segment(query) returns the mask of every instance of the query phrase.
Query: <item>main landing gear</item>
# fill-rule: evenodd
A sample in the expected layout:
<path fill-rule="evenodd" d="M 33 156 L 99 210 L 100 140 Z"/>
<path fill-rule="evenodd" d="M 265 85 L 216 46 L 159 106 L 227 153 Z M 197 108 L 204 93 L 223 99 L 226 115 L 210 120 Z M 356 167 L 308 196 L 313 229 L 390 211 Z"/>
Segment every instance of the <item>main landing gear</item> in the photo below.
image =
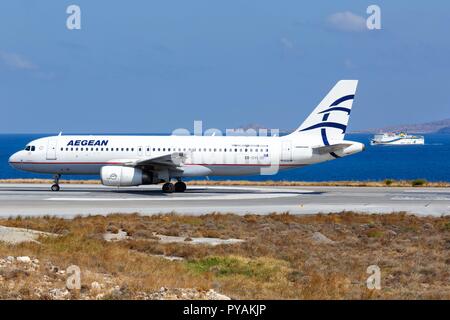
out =
<path fill-rule="evenodd" d="M 186 184 L 180 180 L 179 180 L 174 184 L 169 182 L 165 183 L 162 187 L 162 191 L 165 193 L 182 192 L 184 192 L 186 189 Z"/>
<path fill-rule="evenodd" d="M 54 191 L 58 191 L 60 190 L 59 181 L 59 180 L 61 176 L 60 174 L 56 174 L 54 177 L 54 184 L 51 186 L 51 190 Z"/>

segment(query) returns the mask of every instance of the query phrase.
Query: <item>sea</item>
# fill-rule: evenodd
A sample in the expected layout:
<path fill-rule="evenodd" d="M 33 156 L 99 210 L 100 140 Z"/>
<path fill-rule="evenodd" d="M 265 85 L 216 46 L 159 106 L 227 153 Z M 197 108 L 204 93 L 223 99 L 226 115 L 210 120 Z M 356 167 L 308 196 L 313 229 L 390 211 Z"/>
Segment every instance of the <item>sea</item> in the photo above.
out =
<path fill-rule="evenodd" d="M 246 180 L 259 181 L 263 180 L 286 181 L 377 181 L 387 179 L 403 180 L 424 179 L 428 181 L 435 181 L 450 182 L 450 134 L 431 134 L 425 135 L 425 145 L 387 146 L 370 146 L 371 134 L 347 134 L 345 139 L 361 142 L 366 145 L 365 151 L 357 154 L 334 160 L 301 168 L 283 171 L 275 175 L 228 177 L 213 177 L 209 179 Z M 51 175 L 36 174 L 18 171 L 11 167 L 8 163 L 9 156 L 15 152 L 22 149 L 30 141 L 42 137 L 49 136 L 49 134 L 0 134 L 0 179 L 29 178 L 51 178 Z M 92 179 L 96 176 L 70 176 L 69 179 Z"/>

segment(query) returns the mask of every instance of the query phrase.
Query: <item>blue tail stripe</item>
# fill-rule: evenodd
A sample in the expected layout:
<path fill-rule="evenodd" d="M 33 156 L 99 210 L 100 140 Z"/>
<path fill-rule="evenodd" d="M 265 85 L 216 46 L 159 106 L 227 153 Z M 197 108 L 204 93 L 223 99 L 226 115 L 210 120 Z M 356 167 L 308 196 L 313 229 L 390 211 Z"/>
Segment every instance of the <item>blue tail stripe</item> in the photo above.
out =
<path fill-rule="evenodd" d="M 322 121 L 327 121 L 329 116 L 329 113 L 327 113 L 323 115 Z"/>
<path fill-rule="evenodd" d="M 330 155 L 331 155 L 335 158 L 340 158 L 340 156 L 339 156 L 333 152 L 331 152 Z"/>
<path fill-rule="evenodd" d="M 329 106 L 331 107 L 336 106 L 345 101 L 354 99 L 354 94 L 350 95 L 348 95 L 340 98 L 338 99 Z"/>
<path fill-rule="evenodd" d="M 329 144 L 330 146 L 326 133 L 326 129 L 324 128 L 321 129 L 321 134 L 324 145 L 328 146 Z M 334 152 L 329 152 L 331 153 L 329 154 L 335 158 L 340 158 L 340 156 L 339 156 L 335 153 Z"/>
<path fill-rule="evenodd" d="M 342 107 L 333 107 L 331 108 L 330 108 L 326 110 L 319 112 L 319 114 L 326 113 L 333 111 L 340 111 L 347 112 L 348 115 L 350 115 L 351 109 Z"/>
<path fill-rule="evenodd" d="M 337 128 L 342 130 L 342 133 L 345 133 L 347 126 L 343 124 L 334 122 L 323 122 L 311 126 L 304 129 L 300 130 L 300 132 L 305 131 L 307 131 L 318 128 L 324 128 L 328 127 L 333 128 Z"/>
<path fill-rule="evenodd" d="M 329 141 L 328 141 L 326 133 L 326 129 L 324 128 L 321 129 L 321 134 L 324 145 L 328 146 L 329 145 Z"/>

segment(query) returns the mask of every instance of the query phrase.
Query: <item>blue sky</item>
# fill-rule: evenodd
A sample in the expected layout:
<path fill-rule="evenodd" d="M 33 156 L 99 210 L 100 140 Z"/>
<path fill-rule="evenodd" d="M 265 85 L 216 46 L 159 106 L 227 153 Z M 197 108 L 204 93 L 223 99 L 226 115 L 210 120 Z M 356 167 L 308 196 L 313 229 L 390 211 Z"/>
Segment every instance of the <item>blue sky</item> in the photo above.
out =
<path fill-rule="evenodd" d="M 357 78 L 360 82 L 350 122 L 350 130 L 361 129 L 450 118 L 450 48 L 449 31 L 450 1 L 314 1 L 214 0 L 167 1 L 4 0 L 0 4 L 0 107 L 3 112 L 0 118 L 0 133 L 105 132 L 168 132 L 181 127 L 191 129 L 195 120 L 203 120 L 205 128 L 231 128 L 250 123 L 257 123 L 273 128 L 296 128 L 339 79 Z M 382 11 L 382 30 L 368 31 L 360 22 L 367 18 L 366 9 L 369 4 L 378 4 Z M 66 27 L 66 7 L 71 4 L 80 5 L 82 14 L 82 29 L 69 31 Z"/>

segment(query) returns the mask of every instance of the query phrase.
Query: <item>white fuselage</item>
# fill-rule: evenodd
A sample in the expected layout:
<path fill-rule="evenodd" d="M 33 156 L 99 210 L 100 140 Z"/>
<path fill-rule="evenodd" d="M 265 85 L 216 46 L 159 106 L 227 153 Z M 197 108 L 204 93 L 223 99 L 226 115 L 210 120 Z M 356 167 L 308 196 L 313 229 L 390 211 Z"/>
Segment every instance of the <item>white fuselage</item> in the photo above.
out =
<path fill-rule="evenodd" d="M 21 170 L 39 173 L 58 174 L 99 175 L 103 166 L 123 166 L 132 161 L 149 159 L 180 152 L 184 155 L 183 162 L 176 171 L 169 170 L 167 178 L 174 178 L 200 176 L 224 176 L 274 174 L 283 169 L 299 167 L 336 158 L 330 154 L 314 154 L 310 141 L 286 137 L 191 136 L 84 136 L 55 136 L 38 139 L 29 143 L 25 150 L 21 150 L 10 157 L 9 161 L 12 166 Z M 363 144 L 352 142 L 354 147 L 342 152 L 339 156 L 344 156 L 363 150 Z M 158 171 L 156 166 L 151 170 Z"/>
<path fill-rule="evenodd" d="M 162 188 L 164 192 L 183 192 L 187 189 L 182 177 L 257 175 L 273 175 L 282 170 L 304 166 L 350 155 L 365 150 L 362 143 L 344 140 L 358 80 L 340 80 L 297 129 L 290 134 L 282 137 L 240 136 L 88 136 L 55 136 L 38 139 L 29 143 L 24 150 L 17 152 L 10 157 L 9 162 L 15 168 L 30 172 L 54 174 L 54 184 L 51 188 L 54 192 L 59 190 L 58 182 L 61 175 L 77 174 L 82 175 L 100 175 L 102 184 L 108 186 L 135 186 L 165 182 Z M 178 183 L 172 184 L 171 179 L 176 179 Z"/>

